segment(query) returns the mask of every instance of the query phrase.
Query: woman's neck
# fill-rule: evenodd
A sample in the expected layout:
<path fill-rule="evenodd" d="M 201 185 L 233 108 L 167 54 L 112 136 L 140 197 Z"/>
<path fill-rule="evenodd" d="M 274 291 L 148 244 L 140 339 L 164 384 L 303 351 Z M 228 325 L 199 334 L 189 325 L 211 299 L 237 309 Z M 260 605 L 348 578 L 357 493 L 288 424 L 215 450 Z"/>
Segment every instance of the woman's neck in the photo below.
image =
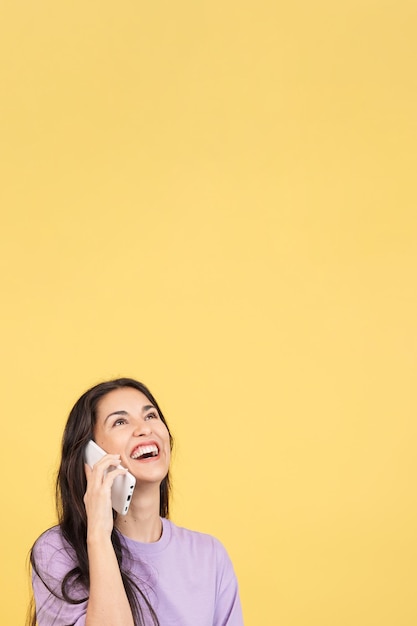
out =
<path fill-rule="evenodd" d="M 128 512 L 125 516 L 118 515 L 115 521 L 115 527 L 124 535 L 134 540 L 145 543 L 157 542 L 160 538 L 162 533 L 162 524 L 159 513 L 159 490 L 157 499 L 154 494 L 137 492 L 132 499 Z"/>

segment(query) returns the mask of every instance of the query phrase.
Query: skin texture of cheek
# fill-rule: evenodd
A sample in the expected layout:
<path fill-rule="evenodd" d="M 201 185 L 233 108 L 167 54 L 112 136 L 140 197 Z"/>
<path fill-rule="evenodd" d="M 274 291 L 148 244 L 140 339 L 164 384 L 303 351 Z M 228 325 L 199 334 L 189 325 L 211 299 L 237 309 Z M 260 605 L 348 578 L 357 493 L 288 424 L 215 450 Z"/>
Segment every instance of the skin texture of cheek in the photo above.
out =
<path fill-rule="evenodd" d="M 93 434 L 94 441 L 108 454 L 122 454 L 124 451 L 124 446 L 123 442 L 120 442 L 117 438 L 106 436 L 106 434 L 97 429 Z"/>

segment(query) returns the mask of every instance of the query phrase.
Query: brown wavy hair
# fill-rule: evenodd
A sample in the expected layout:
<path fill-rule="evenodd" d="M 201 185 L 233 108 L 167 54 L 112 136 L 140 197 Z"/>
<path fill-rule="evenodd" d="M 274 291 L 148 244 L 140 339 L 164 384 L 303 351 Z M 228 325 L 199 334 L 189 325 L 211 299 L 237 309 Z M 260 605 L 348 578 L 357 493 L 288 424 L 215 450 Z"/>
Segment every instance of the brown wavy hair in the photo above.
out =
<path fill-rule="evenodd" d="M 68 603 L 77 604 L 88 599 L 89 581 L 89 566 L 87 550 L 87 517 L 83 498 L 85 493 L 87 484 L 84 467 L 84 450 L 88 441 L 93 438 L 97 407 L 99 400 L 111 391 L 125 387 L 130 387 L 142 392 L 156 408 L 162 421 L 168 430 L 172 450 L 173 439 L 166 421 L 155 399 L 147 387 L 142 383 L 130 378 L 120 378 L 98 384 L 84 393 L 75 404 L 70 413 L 63 433 L 61 461 L 56 482 L 56 504 L 59 526 L 64 537 L 74 549 L 77 559 L 77 566 L 67 573 L 61 583 L 61 595 Z M 123 560 L 128 556 L 126 545 L 122 546 L 118 533 L 113 529 L 111 539 L 119 565 L 124 586 L 132 612 L 135 626 L 145 626 L 143 609 L 150 613 L 155 626 L 159 626 L 158 619 L 146 596 L 123 568 Z M 169 471 L 160 486 L 160 516 L 169 518 L 169 502 L 171 487 Z M 86 597 L 80 600 L 72 598 L 70 591 L 74 583 L 80 583 L 86 590 Z M 32 598 L 28 613 L 27 626 L 36 626 L 36 616 L 34 603 Z M 34 571 L 43 580 L 37 566 L 33 547 L 30 554 L 30 562 Z M 57 595 L 50 587 L 50 592 Z"/>

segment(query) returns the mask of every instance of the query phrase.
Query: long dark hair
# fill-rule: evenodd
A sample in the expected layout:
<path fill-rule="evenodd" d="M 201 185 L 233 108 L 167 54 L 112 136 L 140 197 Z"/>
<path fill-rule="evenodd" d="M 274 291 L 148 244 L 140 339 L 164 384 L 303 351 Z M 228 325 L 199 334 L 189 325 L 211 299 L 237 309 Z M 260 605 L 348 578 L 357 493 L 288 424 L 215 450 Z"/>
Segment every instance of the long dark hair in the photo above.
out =
<path fill-rule="evenodd" d="M 130 387 L 142 392 L 156 408 L 163 423 L 167 427 L 172 448 L 173 440 L 167 423 L 154 397 L 145 385 L 133 379 L 121 378 L 98 384 L 83 394 L 75 404 L 70 413 L 63 433 L 61 461 L 56 482 L 56 502 L 58 521 L 63 536 L 73 548 L 76 554 L 78 565 L 66 574 L 61 584 L 61 594 L 65 601 L 72 604 L 77 604 L 88 599 L 89 579 L 89 567 L 86 541 L 87 535 L 87 517 L 83 499 L 86 489 L 86 478 L 84 468 L 84 449 L 88 441 L 93 438 L 97 406 L 100 399 L 111 391 L 125 387 Z M 145 626 L 143 608 L 151 615 L 154 625 L 159 626 L 159 621 L 145 594 L 123 569 L 123 557 L 127 555 L 127 547 L 123 545 L 117 532 L 113 529 L 111 539 L 119 565 L 126 594 L 131 608 L 135 626 Z M 170 477 L 169 472 L 160 484 L 160 516 L 169 518 Z M 72 598 L 70 592 L 73 583 L 79 583 L 86 589 L 87 597 L 82 600 Z M 36 626 L 36 618 L 33 601 L 29 610 L 28 626 Z M 32 548 L 30 559 L 33 570 L 40 576 Z M 51 593 L 57 594 L 50 589 Z"/>

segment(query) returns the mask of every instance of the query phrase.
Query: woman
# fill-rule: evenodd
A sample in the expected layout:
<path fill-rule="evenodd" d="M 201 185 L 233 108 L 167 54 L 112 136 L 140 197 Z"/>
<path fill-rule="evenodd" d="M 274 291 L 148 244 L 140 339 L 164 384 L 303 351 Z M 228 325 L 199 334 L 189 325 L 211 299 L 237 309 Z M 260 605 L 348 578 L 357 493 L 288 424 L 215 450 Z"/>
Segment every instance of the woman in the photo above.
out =
<path fill-rule="evenodd" d="M 212 537 L 178 527 L 168 520 L 170 487 L 169 468 L 172 445 L 172 439 L 167 423 L 153 396 L 143 384 L 131 379 L 124 378 L 99 384 L 88 391 L 77 401 L 69 416 L 63 437 L 62 458 L 57 481 L 57 502 L 59 525 L 47 530 L 35 543 L 31 555 L 33 586 L 37 614 L 31 614 L 30 624 L 43 626 L 242 626 L 243 622 L 236 578 L 228 555 L 220 543 Z M 111 486 L 116 477 L 128 471 L 137 479 L 127 515 L 116 514 L 111 505 Z M 91 438 L 108 453 L 91 468 L 84 461 L 84 449 Z"/>

